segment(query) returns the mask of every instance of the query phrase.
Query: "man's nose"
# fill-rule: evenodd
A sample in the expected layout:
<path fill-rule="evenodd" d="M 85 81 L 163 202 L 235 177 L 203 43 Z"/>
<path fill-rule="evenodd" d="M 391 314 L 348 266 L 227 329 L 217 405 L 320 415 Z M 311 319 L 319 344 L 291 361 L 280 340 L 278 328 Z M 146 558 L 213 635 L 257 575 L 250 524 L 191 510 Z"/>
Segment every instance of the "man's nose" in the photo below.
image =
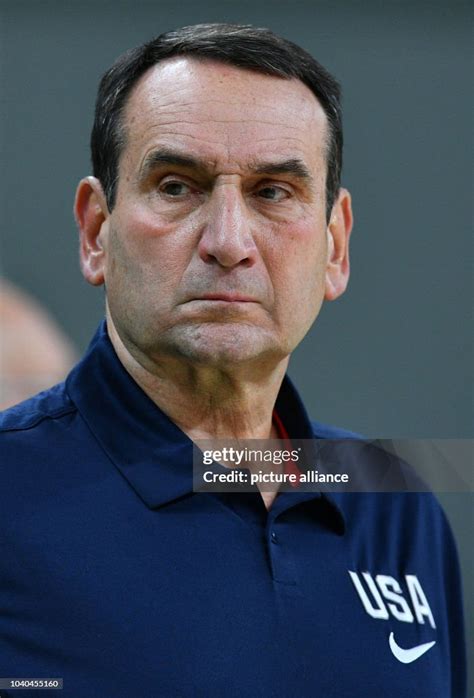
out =
<path fill-rule="evenodd" d="M 238 265 L 251 266 L 256 262 L 258 251 L 252 234 L 251 221 L 251 213 L 238 186 L 229 183 L 216 186 L 213 191 L 206 207 L 206 219 L 198 247 L 199 254 L 204 263 L 216 262 L 223 267 L 230 268 Z"/>

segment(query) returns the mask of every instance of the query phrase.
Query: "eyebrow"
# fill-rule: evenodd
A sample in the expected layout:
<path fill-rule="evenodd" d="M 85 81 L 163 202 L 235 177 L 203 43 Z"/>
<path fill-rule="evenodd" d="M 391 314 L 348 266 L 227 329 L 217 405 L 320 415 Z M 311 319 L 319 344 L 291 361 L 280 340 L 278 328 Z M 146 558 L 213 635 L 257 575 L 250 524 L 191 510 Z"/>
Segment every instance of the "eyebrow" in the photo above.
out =
<path fill-rule="evenodd" d="M 191 169 L 204 171 L 208 171 L 208 166 L 204 160 L 169 149 L 158 149 L 148 154 L 143 163 L 140 169 L 140 178 L 145 179 L 150 175 L 153 170 L 163 166 L 176 166 Z M 304 162 L 297 158 L 292 158 L 280 161 L 256 163 L 251 169 L 251 173 L 262 175 L 277 175 L 286 174 L 291 175 L 303 181 L 311 182 L 313 178 Z"/>
<path fill-rule="evenodd" d="M 253 169 L 256 174 L 266 174 L 270 175 L 289 174 L 301 179 L 309 182 L 313 179 L 307 167 L 302 160 L 295 158 L 277 162 L 267 162 L 259 164 Z"/>
<path fill-rule="evenodd" d="M 140 177 L 145 178 L 155 169 L 164 165 L 178 166 L 193 169 L 205 169 L 205 164 L 200 160 L 191 156 L 181 154 L 172 150 L 164 149 L 159 149 L 148 154 L 143 163 L 140 169 Z"/>

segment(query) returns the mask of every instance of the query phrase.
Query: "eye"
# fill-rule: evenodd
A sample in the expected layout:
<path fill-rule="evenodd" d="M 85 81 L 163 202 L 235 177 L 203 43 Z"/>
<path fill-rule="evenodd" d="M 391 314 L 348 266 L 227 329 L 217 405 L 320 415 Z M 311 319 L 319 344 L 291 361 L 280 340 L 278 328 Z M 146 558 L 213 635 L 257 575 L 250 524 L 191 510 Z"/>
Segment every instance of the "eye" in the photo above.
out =
<path fill-rule="evenodd" d="M 290 192 L 283 188 L 283 187 L 271 185 L 267 185 L 260 188 L 257 192 L 258 196 L 272 202 L 278 202 L 282 201 L 290 196 Z"/>
<path fill-rule="evenodd" d="M 184 196 L 191 192 L 191 187 L 185 183 L 181 181 L 175 180 L 169 180 L 161 184 L 160 191 L 166 195 L 172 198 L 176 198 Z"/>

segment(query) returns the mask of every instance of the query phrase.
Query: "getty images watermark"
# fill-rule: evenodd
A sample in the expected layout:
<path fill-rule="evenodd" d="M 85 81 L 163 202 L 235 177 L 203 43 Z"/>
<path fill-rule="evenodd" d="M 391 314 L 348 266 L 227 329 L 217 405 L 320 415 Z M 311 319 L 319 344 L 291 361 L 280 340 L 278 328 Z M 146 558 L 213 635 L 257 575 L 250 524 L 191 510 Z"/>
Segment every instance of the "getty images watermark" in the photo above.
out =
<path fill-rule="evenodd" d="M 291 449 L 243 447 L 225 446 L 219 449 L 205 449 L 202 453 L 202 466 L 211 466 L 215 464 L 220 464 L 226 468 L 208 469 L 203 470 L 202 475 L 203 482 L 207 484 L 248 484 L 259 487 L 269 485 L 271 490 L 274 485 L 307 485 L 317 483 L 349 483 L 349 473 L 327 473 L 316 470 L 301 470 L 299 466 L 302 462 L 302 447 Z"/>
<path fill-rule="evenodd" d="M 436 491 L 441 492 L 473 492 L 473 440 L 432 439 L 410 440 L 319 439 L 293 440 L 284 449 L 280 440 L 213 440 L 198 440 L 193 449 L 193 478 L 195 491 L 234 492 L 252 492 L 258 490 L 265 492 L 285 491 L 408 492 Z"/>

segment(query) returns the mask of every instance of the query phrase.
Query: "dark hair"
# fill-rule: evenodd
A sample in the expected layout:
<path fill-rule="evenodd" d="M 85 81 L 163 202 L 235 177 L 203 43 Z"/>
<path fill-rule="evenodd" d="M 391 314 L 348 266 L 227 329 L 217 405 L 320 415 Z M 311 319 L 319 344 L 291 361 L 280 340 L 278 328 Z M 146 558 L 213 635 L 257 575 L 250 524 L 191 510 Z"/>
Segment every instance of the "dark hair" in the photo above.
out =
<path fill-rule="evenodd" d="M 91 139 L 91 148 L 93 172 L 103 186 L 109 210 L 115 205 L 119 158 L 125 143 L 125 133 L 122 117 L 127 98 L 132 88 L 143 74 L 152 66 L 168 58 L 179 56 L 187 56 L 212 59 L 237 67 L 287 79 L 295 78 L 307 85 L 317 98 L 326 114 L 328 125 L 326 192 L 326 212 L 328 220 L 340 186 L 343 141 L 340 85 L 324 67 L 302 48 L 264 28 L 258 28 L 248 25 L 222 24 L 199 24 L 167 32 L 148 42 L 123 54 L 104 75 L 99 86 Z"/>

